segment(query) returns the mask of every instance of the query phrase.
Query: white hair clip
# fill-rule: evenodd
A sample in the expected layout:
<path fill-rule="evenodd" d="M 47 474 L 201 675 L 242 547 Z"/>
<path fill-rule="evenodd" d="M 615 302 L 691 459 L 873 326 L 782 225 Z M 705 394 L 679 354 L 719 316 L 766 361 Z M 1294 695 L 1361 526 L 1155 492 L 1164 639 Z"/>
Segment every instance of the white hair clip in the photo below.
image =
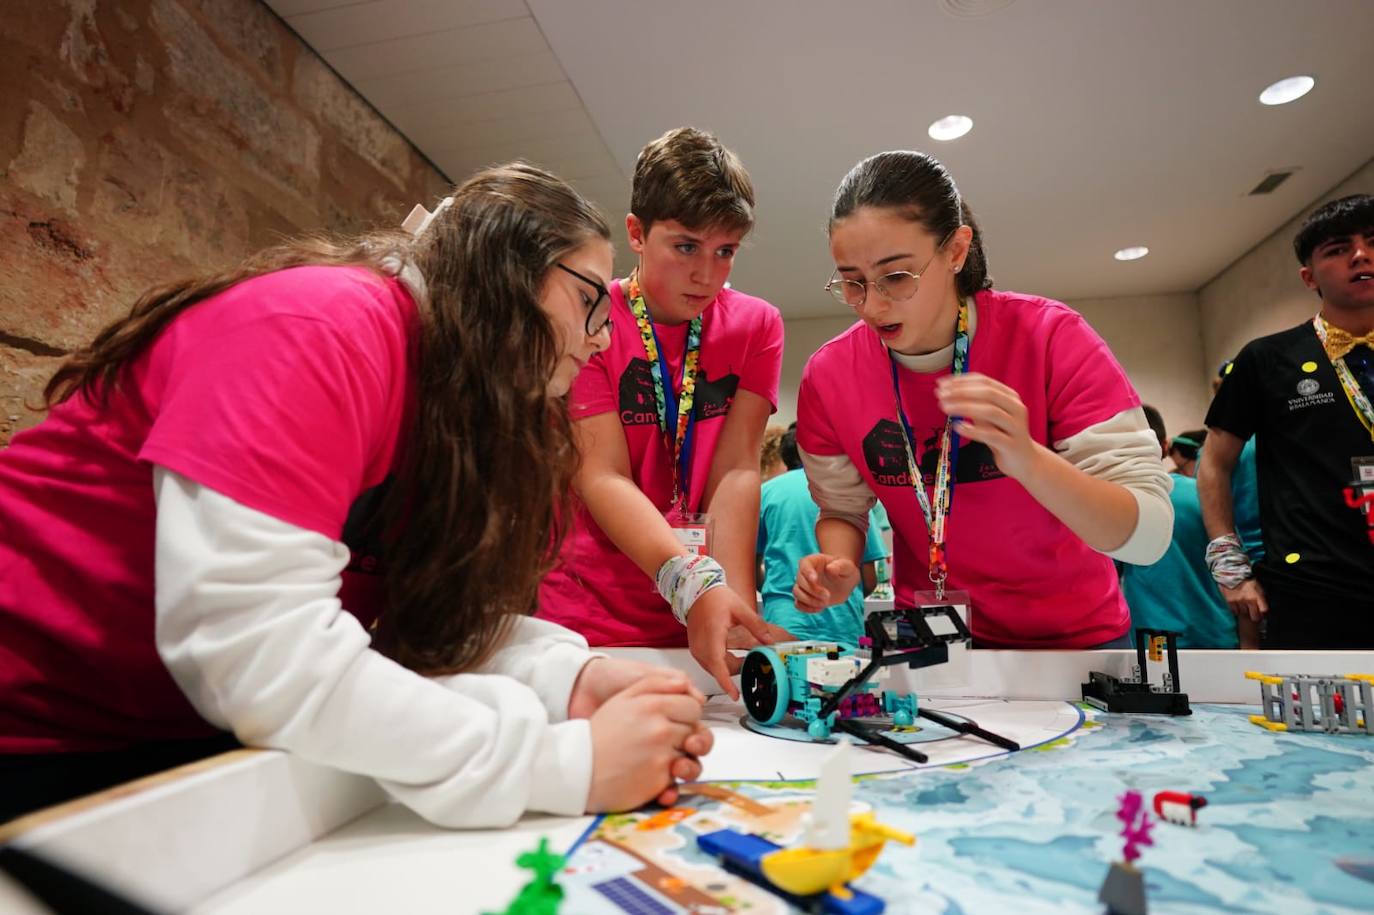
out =
<path fill-rule="evenodd" d="M 454 201 L 454 197 L 445 197 L 431 214 L 423 205 L 417 203 L 402 223 L 402 228 L 408 231 L 416 238 L 420 237 L 427 229 L 434 219 L 444 212 Z"/>

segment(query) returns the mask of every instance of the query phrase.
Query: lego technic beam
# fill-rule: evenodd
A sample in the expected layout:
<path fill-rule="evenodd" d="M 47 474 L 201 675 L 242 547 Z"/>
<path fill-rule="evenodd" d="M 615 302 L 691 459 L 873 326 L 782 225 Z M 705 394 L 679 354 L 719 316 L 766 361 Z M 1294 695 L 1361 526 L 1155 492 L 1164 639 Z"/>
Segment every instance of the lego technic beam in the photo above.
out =
<path fill-rule="evenodd" d="M 1318 731 L 1328 733 L 1374 735 L 1374 675 L 1362 674 L 1319 676 L 1291 675 L 1272 675 L 1248 670 L 1244 677 L 1260 682 L 1262 715 L 1250 715 L 1251 722 L 1272 731 Z"/>

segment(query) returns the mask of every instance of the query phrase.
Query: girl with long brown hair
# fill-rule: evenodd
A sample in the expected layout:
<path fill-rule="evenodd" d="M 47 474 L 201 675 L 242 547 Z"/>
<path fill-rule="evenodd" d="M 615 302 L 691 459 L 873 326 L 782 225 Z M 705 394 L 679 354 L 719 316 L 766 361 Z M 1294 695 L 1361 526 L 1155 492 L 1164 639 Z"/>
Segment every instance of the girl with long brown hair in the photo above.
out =
<path fill-rule="evenodd" d="M 567 185 L 546 172 L 518 163 L 478 173 L 429 214 L 419 207 L 403 232 L 379 232 L 346 242 L 296 242 L 266 251 L 231 272 L 155 289 L 58 370 L 47 389 L 50 415 L 0 454 L 0 819 L 210 751 L 232 737 L 376 777 L 392 795 L 442 826 L 502 825 L 529 809 L 572 814 L 672 799 L 672 778 L 695 778 L 711 737 L 700 723 L 701 697 L 681 674 L 591 655 L 583 638 L 531 617 L 540 577 L 556 554 L 576 457 L 564 395 L 586 359 L 606 345 L 611 248 L 605 219 Z"/>

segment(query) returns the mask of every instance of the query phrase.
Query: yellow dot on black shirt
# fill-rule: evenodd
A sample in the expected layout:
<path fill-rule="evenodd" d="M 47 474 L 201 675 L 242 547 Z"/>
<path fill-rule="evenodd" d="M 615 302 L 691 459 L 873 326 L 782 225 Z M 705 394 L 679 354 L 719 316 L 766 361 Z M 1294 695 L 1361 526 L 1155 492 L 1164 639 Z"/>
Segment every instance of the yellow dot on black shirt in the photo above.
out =
<path fill-rule="evenodd" d="M 1286 555 L 1284 560 L 1289 564 L 1295 564 L 1301 559 L 1300 553 L 1294 552 Z"/>
<path fill-rule="evenodd" d="M 1309 373 L 1317 371 L 1318 365 L 1315 361 L 1307 361 L 1302 364 L 1302 370 Z"/>

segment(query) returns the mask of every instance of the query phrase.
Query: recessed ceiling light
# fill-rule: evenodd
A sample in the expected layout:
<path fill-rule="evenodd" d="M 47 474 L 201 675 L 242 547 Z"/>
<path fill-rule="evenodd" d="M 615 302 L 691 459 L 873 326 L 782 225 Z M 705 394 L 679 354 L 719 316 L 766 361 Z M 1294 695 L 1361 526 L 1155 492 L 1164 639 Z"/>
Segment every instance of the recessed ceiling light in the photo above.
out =
<path fill-rule="evenodd" d="M 1309 76 L 1303 75 L 1286 78 L 1278 81 L 1267 87 L 1259 96 L 1259 101 L 1263 104 L 1271 106 L 1286 104 L 1296 100 L 1307 94 L 1315 86 L 1315 79 Z"/>
<path fill-rule="evenodd" d="M 1144 246 L 1132 246 L 1117 250 L 1114 254 L 1114 258 L 1120 261 L 1129 261 L 1142 258 L 1149 253 L 1149 248 Z"/>
<path fill-rule="evenodd" d="M 963 136 L 971 130 L 973 125 L 972 119 L 963 115 L 950 115 L 934 121 L 928 128 L 928 135 L 938 141 L 950 141 Z"/>

